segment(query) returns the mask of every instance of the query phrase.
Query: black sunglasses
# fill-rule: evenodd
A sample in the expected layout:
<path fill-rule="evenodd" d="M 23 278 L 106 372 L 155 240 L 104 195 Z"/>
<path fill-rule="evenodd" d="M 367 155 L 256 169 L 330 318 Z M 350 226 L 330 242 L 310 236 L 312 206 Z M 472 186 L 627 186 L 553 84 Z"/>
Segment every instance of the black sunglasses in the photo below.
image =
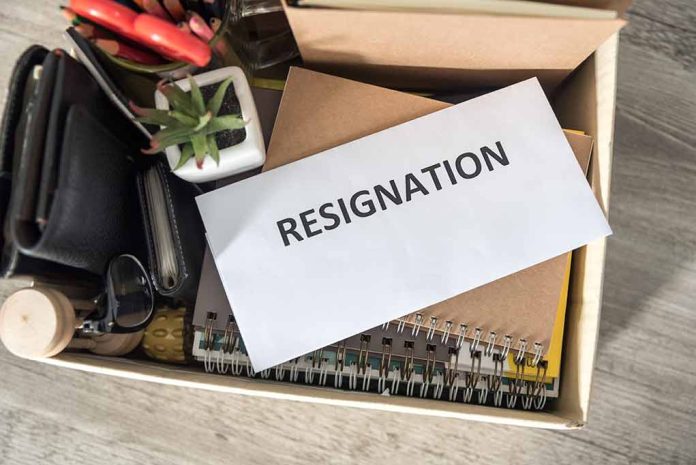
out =
<path fill-rule="evenodd" d="M 82 332 L 95 334 L 108 333 L 126 333 L 135 332 L 145 328 L 153 316 L 154 302 L 154 295 L 152 285 L 145 269 L 138 259 L 131 255 L 124 254 L 116 257 L 110 261 L 106 275 L 105 292 L 98 297 L 96 310 L 86 318 L 82 327 Z"/>

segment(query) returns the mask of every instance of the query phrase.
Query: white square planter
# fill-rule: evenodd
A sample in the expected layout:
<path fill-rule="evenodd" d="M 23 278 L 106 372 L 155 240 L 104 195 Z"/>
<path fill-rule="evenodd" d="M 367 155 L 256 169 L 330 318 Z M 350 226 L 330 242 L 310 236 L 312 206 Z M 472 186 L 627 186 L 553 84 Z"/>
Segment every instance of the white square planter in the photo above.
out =
<path fill-rule="evenodd" d="M 235 93 L 240 105 L 242 117 L 247 123 L 245 127 L 246 133 L 245 139 L 238 144 L 220 150 L 220 162 L 218 166 L 212 159 L 207 159 L 200 170 L 195 163 L 195 159 L 191 158 L 185 165 L 174 171 L 173 169 L 177 164 L 181 154 L 179 147 L 175 145 L 165 149 L 169 165 L 174 174 L 187 181 L 196 183 L 213 181 L 260 167 L 264 164 L 266 152 L 259 119 L 249 84 L 242 70 L 238 67 L 226 67 L 193 76 L 200 88 L 221 82 L 231 77 Z M 169 104 L 165 96 L 157 90 L 154 97 L 157 109 L 169 110 Z M 190 92 L 190 84 L 187 78 L 174 82 L 185 92 Z"/>

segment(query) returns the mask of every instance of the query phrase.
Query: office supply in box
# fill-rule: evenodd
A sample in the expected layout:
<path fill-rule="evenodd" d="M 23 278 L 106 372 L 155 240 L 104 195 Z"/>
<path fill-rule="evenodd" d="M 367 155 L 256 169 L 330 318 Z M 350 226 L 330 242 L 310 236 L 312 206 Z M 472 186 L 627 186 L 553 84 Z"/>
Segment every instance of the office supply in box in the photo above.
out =
<path fill-rule="evenodd" d="M 259 372 L 254 370 L 246 353 L 242 339 L 238 332 L 231 328 L 222 334 L 209 333 L 204 330 L 196 330 L 193 343 L 193 357 L 203 363 L 207 371 L 231 375 L 363 392 L 374 392 L 382 395 L 427 398 L 439 401 L 459 402 L 529 410 L 543 410 L 548 400 L 558 398 L 559 379 L 547 377 L 545 362 L 528 369 L 525 364 L 517 365 L 510 376 L 510 364 L 497 352 L 487 359 L 482 352 L 467 342 L 457 352 L 444 345 L 427 343 L 423 338 L 417 338 L 393 325 L 365 331 L 338 343 Z"/>
<path fill-rule="evenodd" d="M 358 138 L 386 124 L 398 124 L 408 117 L 414 117 L 444 108 L 449 105 L 428 99 L 305 70 L 294 69 L 287 82 L 283 106 L 278 117 L 266 170 L 303 158 L 309 153 L 324 150 L 352 138 Z M 477 339 L 484 345 L 491 343 L 490 330 L 499 331 L 498 345 L 504 345 L 505 336 L 503 328 L 517 328 L 516 316 L 536 311 L 549 317 L 542 321 L 530 320 L 529 324 L 544 325 L 546 332 L 554 324 L 553 311 L 565 309 L 565 295 L 567 290 L 563 288 L 569 264 L 569 255 L 564 255 L 460 295 L 453 299 L 420 311 L 392 323 L 396 325 L 409 324 L 409 331 L 416 328 L 424 334 L 437 333 L 436 339 L 445 334 L 460 335 L 462 324 L 468 328 L 466 336 L 469 341 L 474 340 L 477 328 L 482 331 Z M 215 331 L 224 331 L 231 311 L 217 274 L 208 258 L 203 267 L 194 317 L 194 325 L 201 328 L 207 324 L 206 317 L 209 311 L 219 315 L 213 322 Z M 588 167 L 592 141 L 589 137 L 566 131 L 566 136 L 581 167 L 586 171 Z M 560 359 L 550 360 L 551 376 L 557 376 Z M 334 107 L 320 107 L 315 103 L 330 100 L 340 103 Z M 349 125 L 343 123 L 348 117 L 352 118 Z M 562 335 L 563 322 L 561 317 L 560 330 Z M 409 115 L 400 120 L 401 113 Z"/>
<path fill-rule="evenodd" d="M 406 327 L 407 318 L 391 322 L 262 372 L 255 372 L 252 368 L 210 253 L 206 252 L 193 322 L 198 331 L 192 353 L 210 372 L 355 390 L 387 392 L 391 395 L 431 397 L 439 399 L 535 409 L 544 408 L 546 398 L 555 398 L 560 377 L 560 363 L 570 267 L 570 255 L 557 257 L 564 269 L 559 276 L 541 275 L 551 282 L 528 282 L 521 272 L 477 289 L 506 295 L 507 299 L 495 299 L 483 308 L 467 308 L 466 293 L 461 296 L 454 321 L 465 321 L 472 316 L 483 314 L 508 300 L 519 301 L 522 305 L 544 304 L 548 297 L 539 293 L 556 295 L 555 318 L 548 318 L 553 327 L 548 353 L 540 365 L 524 369 L 529 360 L 515 364 L 516 353 L 499 346 L 492 346 L 490 337 L 475 338 L 473 329 L 465 342 L 457 332 L 460 324 L 450 325 L 451 331 L 440 331 L 436 334 L 432 319 L 424 318 L 422 312 L 412 315 L 410 321 L 419 320 L 422 324 Z M 430 106 L 433 110 L 443 106 L 439 102 L 316 73 L 295 70 L 288 80 L 285 97 L 287 104 L 281 112 L 275 132 L 277 138 L 267 164 L 272 168 L 289 160 L 296 160 L 304 145 L 317 143 L 323 147 L 359 128 L 338 125 L 334 128 L 324 127 L 319 138 L 315 126 L 327 122 L 329 111 L 334 121 L 343 121 L 343 111 L 360 121 L 370 120 L 367 124 L 377 124 L 379 119 L 395 117 L 387 108 L 377 112 L 370 104 L 391 98 L 402 101 L 403 107 L 420 109 L 419 105 Z M 567 131 L 566 135 L 581 166 L 586 170 L 589 161 L 591 138 Z M 330 99 L 350 101 L 354 105 L 310 112 L 314 102 Z M 541 372 L 548 386 L 543 392 L 532 388 Z M 391 361 L 390 369 L 385 369 L 386 357 Z M 406 368 L 413 366 L 413 373 L 407 374 Z M 514 314 L 516 308 L 502 308 Z M 543 287 L 556 287 L 556 293 Z M 440 327 L 447 327 L 444 319 Z M 407 341 L 412 347 L 403 347 Z"/>
<path fill-rule="evenodd" d="M 431 305 L 562 254 L 611 233 L 604 217 L 537 81 L 529 80 L 416 119 L 197 197 L 209 244 L 254 367 L 260 371 L 360 331 Z M 546 349 L 558 297 L 559 281 L 551 311 L 534 309 L 528 314 L 517 313 L 504 330 L 515 350 L 535 352 L 537 361 Z M 307 335 L 299 332 L 307 319 L 323 331 Z M 274 292 L 264 292 L 271 282 Z"/>
<path fill-rule="evenodd" d="M 132 125 L 116 111 L 85 68 L 61 50 L 49 52 L 41 48 L 31 48 L 15 70 L 3 128 L 3 160 L 12 188 L 3 201 L 4 237 L 5 241 L 3 266 L 5 275 L 28 274 L 57 280 L 93 281 L 105 271 L 108 260 L 117 254 L 125 252 L 140 253 L 133 245 L 142 237 L 134 183 L 135 165 L 130 155 L 143 140 Z"/>
<path fill-rule="evenodd" d="M 283 383 L 269 383 L 262 380 L 205 374 L 184 367 L 168 366 L 136 359 L 98 357 L 88 353 L 64 352 L 43 362 L 62 367 L 222 392 L 381 410 L 538 427 L 565 429 L 581 427 L 586 422 L 599 315 L 605 241 L 599 240 L 574 252 L 571 292 L 567 316 L 567 342 L 564 352 L 564 373 L 560 387 L 562 394 L 545 412 L 528 412 L 487 408 L 474 405 L 395 396 L 383 396 Z M 440 64 L 427 63 L 422 67 L 402 67 L 393 82 L 405 88 L 416 82 L 429 84 L 431 88 L 452 91 L 455 83 L 463 86 L 490 87 L 513 82 L 521 77 L 538 75 L 543 82 L 559 82 L 575 65 L 568 67 L 567 63 L 576 59 L 571 47 L 565 47 L 569 54 L 543 52 L 547 66 L 537 67 L 521 53 L 539 28 L 527 18 L 472 16 L 471 28 L 459 28 L 460 31 L 473 31 L 481 40 L 467 41 L 467 53 L 471 60 L 464 64 L 446 61 L 453 55 L 442 56 L 443 60 Z M 609 184 L 617 41 L 614 35 L 577 68 L 553 93 L 554 108 L 563 126 L 582 129 L 596 139 L 590 177 L 595 194 L 606 210 Z M 337 49 L 335 55 L 363 72 L 364 79 L 379 80 L 383 76 L 380 68 L 357 56 L 342 54 Z M 514 60 L 510 60 L 506 37 L 478 35 L 481 30 L 504 29 L 513 22 L 522 27 L 515 31 Z M 393 42 L 402 44 L 409 53 L 420 47 L 442 46 L 437 37 L 424 35 L 420 44 L 410 43 L 393 30 Z M 598 44 L 602 43 L 591 23 L 580 22 L 572 24 Z M 360 16 L 353 16 L 349 23 L 362 27 Z M 600 1 L 592 3 L 604 7 L 620 2 Z M 380 45 L 386 56 L 395 48 Z M 484 57 L 502 65 L 486 66 Z M 530 53 L 538 55 L 543 46 L 530 49 Z M 500 46 L 486 48 L 485 40 Z M 336 67 L 333 72 L 342 73 L 346 68 Z M 570 23 L 563 21 L 563 28 Z"/>
<path fill-rule="evenodd" d="M 381 394 L 426 397 L 454 402 L 476 403 L 539 410 L 545 407 L 547 398 L 557 398 L 560 378 L 560 361 L 567 289 L 570 267 L 566 270 L 564 288 L 558 303 L 551 345 L 547 356 L 533 367 L 527 359 L 517 360 L 518 354 L 477 341 L 467 340 L 453 333 L 438 335 L 423 327 L 406 328 L 401 322 L 389 322 L 266 370 L 257 373 L 251 365 L 247 352 L 227 300 L 211 254 L 207 252 L 204 260 L 193 322 L 195 332 L 192 354 L 204 367 L 207 372 L 352 390 L 377 392 Z"/>

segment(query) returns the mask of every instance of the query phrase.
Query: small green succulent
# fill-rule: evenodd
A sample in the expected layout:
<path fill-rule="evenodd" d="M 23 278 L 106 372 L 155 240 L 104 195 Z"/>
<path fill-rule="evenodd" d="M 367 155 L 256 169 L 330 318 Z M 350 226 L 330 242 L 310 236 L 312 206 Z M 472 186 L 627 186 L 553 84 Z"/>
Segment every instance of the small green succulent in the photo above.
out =
<path fill-rule="evenodd" d="M 150 154 L 161 152 L 167 147 L 174 145 L 181 145 L 181 156 L 174 170 L 179 169 L 194 156 L 198 169 L 202 168 L 205 158 L 208 154 L 219 166 L 220 154 L 214 135 L 220 131 L 244 128 L 245 123 L 241 115 L 231 114 L 218 116 L 224 97 L 232 79 L 228 79 L 222 82 L 211 99 L 205 102 L 199 87 L 191 75 L 188 75 L 191 91 L 187 93 L 174 83 L 159 82 L 156 88 L 168 99 L 170 110 L 142 108 L 131 102 L 130 107 L 137 116 L 136 120 L 145 123 L 158 125 L 165 127 L 151 137 L 150 148 L 143 150 L 143 153 Z"/>

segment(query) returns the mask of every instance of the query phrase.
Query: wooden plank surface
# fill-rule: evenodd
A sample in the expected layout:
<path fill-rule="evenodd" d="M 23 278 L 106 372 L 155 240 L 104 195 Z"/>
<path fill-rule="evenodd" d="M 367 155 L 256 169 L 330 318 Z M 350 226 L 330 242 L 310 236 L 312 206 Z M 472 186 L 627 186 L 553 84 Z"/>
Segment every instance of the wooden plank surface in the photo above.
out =
<path fill-rule="evenodd" d="M 103 377 L 54 368 L 14 358 L 0 347 L 0 464 L 144 463 L 149 464 L 225 463 L 480 463 L 497 464 L 522 463 L 696 463 L 696 363 L 692 360 L 696 350 L 696 71 L 696 6 L 692 0 L 638 0 L 628 13 L 631 23 L 623 32 L 621 41 L 611 222 L 616 233 L 609 241 L 601 332 L 589 427 L 578 432 L 551 432 L 240 397 Z M 0 87 L 6 88 L 13 60 L 28 44 L 40 43 L 53 47 L 63 45 L 57 0 L 0 1 Z"/>

